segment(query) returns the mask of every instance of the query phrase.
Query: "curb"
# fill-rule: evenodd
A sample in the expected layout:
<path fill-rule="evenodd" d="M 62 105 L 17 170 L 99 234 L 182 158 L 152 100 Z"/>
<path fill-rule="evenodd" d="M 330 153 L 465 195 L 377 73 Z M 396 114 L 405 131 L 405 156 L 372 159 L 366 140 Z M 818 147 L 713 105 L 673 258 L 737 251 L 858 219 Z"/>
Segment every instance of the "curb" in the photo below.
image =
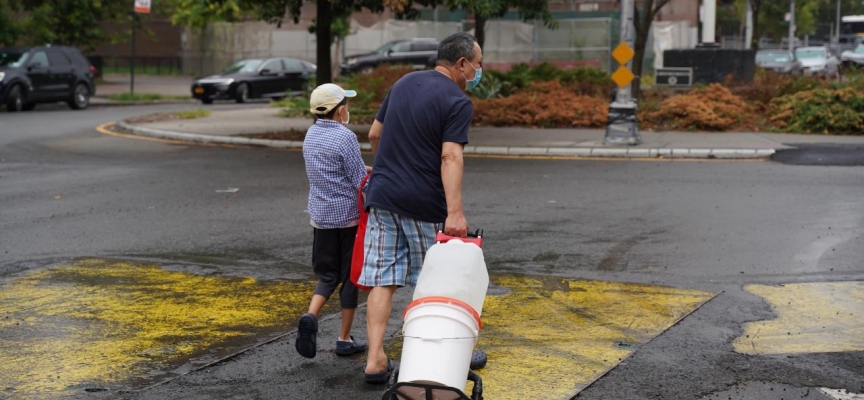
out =
<path fill-rule="evenodd" d="M 469 146 L 464 147 L 464 154 L 494 156 L 535 157 L 590 158 L 624 158 L 707 159 L 760 159 L 769 157 L 775 153 L 775 149 L 734 149 L 674 148 L 601 148 L 523 147 Z M 303 141 L 255 139 L 242 137 L 230 137 L 178 132 L 132 125 L 122 121 L 115 121 L 115 126 L 126 133 L 160 139 L 176 140 L 197 143 L 240 145 L 289 149 L 302 149 Z M 361 150 L 371 150 L 369 143 L 360 143 Z"/>

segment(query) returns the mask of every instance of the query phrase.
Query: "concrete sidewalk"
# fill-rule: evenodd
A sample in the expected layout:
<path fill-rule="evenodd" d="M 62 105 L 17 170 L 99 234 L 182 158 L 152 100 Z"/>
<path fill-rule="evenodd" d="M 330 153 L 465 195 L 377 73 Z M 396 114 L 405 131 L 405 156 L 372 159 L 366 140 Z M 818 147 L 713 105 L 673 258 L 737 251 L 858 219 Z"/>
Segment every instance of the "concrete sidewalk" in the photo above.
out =
<path fill-rule="evenodd" d="M 757 133 L 641 132 L 643 143 L 637 146 L 608 146 L 603 144 L 605 129 L 542 129 L 503 127 L 472 127 L 469 133 L 470 142 L 465 149 L 466 154 L 522 156 L 599 157 L 646 158 L 748 159 L 769 157 L 777 151 L 809 143 L 864 144 L 864 137 Z M 267 107 L 212 111 L 210 116 L 197 119 L 134 124 L 118 121 L 116 126 L 123 131 L 141 136 L 204 143 L 217 143 L 288 148 L 301 148 L 303 143 L 299 141 L 252 139 L 240 135 L 280 132 L 293 130 L 305 132 L 311 123 L 312 119 L 284 118 L 278 116 L 280 108 Z M 356 132 L 368 132 L 369 126 L 351 124 L 350 128 Z M 368 143 L 362 143 L 363 149 L 369 149 Z"/>

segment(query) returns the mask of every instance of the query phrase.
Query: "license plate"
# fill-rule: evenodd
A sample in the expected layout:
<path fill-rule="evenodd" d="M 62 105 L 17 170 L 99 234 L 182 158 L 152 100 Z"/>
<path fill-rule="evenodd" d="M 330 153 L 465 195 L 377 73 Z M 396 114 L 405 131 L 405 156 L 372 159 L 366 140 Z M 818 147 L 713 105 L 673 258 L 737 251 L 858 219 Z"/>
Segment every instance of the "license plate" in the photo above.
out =
<path fill-rule="evenodd" d="M 203 94 L 204 92 L 204 88 L 200 87 L 197 87 L 194 89 L 194 93 L 199 94 Z"/>

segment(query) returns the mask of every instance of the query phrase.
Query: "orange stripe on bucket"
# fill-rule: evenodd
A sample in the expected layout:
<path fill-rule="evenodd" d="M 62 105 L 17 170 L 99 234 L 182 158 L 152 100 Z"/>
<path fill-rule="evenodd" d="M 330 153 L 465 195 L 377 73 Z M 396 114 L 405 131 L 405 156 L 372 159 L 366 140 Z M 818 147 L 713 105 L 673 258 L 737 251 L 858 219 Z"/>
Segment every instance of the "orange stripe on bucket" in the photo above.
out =
<path fill-rule="evenodd" d="M 445 303 L 461 307 L 468 311 L 477 323 L 478 329 L 482 329 L 482 323 L 479 315 L 473 307 L 466 303 L 458 299 L 440 296 L 428 296 L 412 301 L 405 309 L 403 313 L 403 320 L 409 311 L 410 310 L 419 305 L 429 303 Z"/>

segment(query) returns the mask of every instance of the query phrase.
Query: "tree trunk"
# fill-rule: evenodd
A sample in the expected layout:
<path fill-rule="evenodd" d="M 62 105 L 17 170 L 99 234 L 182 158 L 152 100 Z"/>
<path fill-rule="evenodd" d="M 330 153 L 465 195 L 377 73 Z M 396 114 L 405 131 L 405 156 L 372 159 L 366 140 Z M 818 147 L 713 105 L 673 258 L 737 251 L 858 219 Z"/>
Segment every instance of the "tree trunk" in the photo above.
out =
<path fill-rule="evenodd" d="M 319 85 L 332 82 L 332 77 L 331 54 L 330 52 L 332 40 L 332 9 L 328 0 L 317 0 L 317 6 L 316 29 L 316 37 L 317 45 L 316 50 L 317 68 L 316 77 L 317 81 L 315 85 Z"/>
<path fill-rule="evenodd" d="M 759 1 L 747 0 L 751 1 L 752 13 L 752 30 L 753 28 L 752 42 L 751 42 L 754 53 L 759 50 L 759 42 L 760 32 L 758 28 L 759 14 L 759 9 L 761 5 Z"/>
<path fill-rule="evenodd" d="M 637 30 L 634 47 L 634 51 L 635 55 L 632 64 L 632 71 L 636 77 L 632 84 L 632 97 L 635 99 L 639 99 L 641 95 L 641 78 L 643 70 L 644 58 L 646 50 L 648 36 L 650 32 L 650 20 Z"/>
<path fill-rule="evenodd" d="M 475 39 L 482 49 L 484 45 L 485 39 L 485 27 L 486 19 L 484 18 L 479 14 L 475 14 Z"/>
<path fill-rule="evenodd" d="M 652 22 L 655 14 L 654 5 L 654 0 L 643 0 L 642 13 L 634 13 L 634 30 L 635 28 L 634 57 L 631 71 L 636 76 L 631 87 L 631 95 L 633 99 L 639 99 L 641 95 L 641 77 L 643 70 L 644 58 L 649 34 Z"/>

